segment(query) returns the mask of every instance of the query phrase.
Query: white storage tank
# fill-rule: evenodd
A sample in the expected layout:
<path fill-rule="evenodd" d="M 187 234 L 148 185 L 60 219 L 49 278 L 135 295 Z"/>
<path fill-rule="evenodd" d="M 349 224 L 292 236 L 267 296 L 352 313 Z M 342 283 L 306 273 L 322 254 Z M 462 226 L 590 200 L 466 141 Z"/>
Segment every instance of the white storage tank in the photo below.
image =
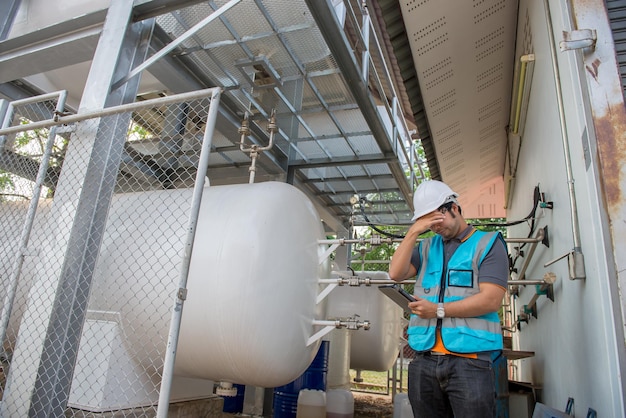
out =
<path fill-rule="evenodd" d="M 329 276 L 329 263 L 319 261 L 326 248 L 317 244 L 324 236 L 322 223 L 312 203 L 301 191 L 286 183 L 264 183 L 207 187 L 204 191 L 190 266 L 175 371 L 175 375 L 264 387 L 277 387 L 291 382 L 307 369 L 319 347 L 319 341 L 307 346 L 307 341 L 319 328 L 312 325 L 313 319 L 326 319 L 324 304 L 315 305 L 320 288 L 318 280 Z M 192 189 L 180 189 L 115 195 L 112 201 L 94 278 L 86 320 L 118 327 L 127 357 L 147 371 L 160 368 L 164 357 L 174 293 L 180 277 L 180 266 L 187 229 L 168 225 L 187 225 Z M 22 272 L 8 335 L 13 342 L 30 286 L 36 279 L 39 257 L 29 257 Z M 1 267 L 8 276 L 26 208 L 23 204 L 4 207 L 14 211 L 14 216 L 3 217 L 14 229 L 4 228 L 2 251 L 6 258 Z M 45 255 L 57 231 L 48 224 L 37 222 L 30 241 Z M 101 334 L 81 342 L 81 350 L 104 351 L 99 345 L 108 341 Z M 127 378 L 109 372 L 111 381 Z M 111 367 L 122 361 L 112 358 Z"/>
<path fill-rule="evenodd" d="M 3 201 L 0 205 L 0 274 L 2 285 L 0 289 L 0 306 L 9 301 L 10 281 L 15 280 L 13 276 L 23 231 L 30 202 L 26 201 Z M 48 234 L 31 233 L 27 248 L 26 255 L 22 259 L 19 278 L 17 277 L 15 293 L 12 298 L 10 322 L 6 326 L 6 339 L 13 345 L 17 336 L 17 331 L 26 307 L 26 303 L 33 280 L 38 268 L 39 258 L 32 253 L 40 254 L 53 250 Z M 32 230 L 36 231 L 48 222 L 51 200 L 41 200 L 38 204 L 37 215 L 34 220 Z"/>
<path fill-rule="evenodd" d="M 371 321 L 370 329 L 365 331 L 352 332 L 350 342 L 350 368 L 358 370 L 387 371 L 392 367 L 399 353 L 403 329 L 405 322 L 403 318 L 403 310 L 380 291 L 377 284 L 369 286 L 363 285 L 357 287 L 345 286 L 338 286 L 329 294 L 327 318 L 344 318 L 353 316 L 357 314 L 363 320 Z M 366 271 L 354 273 L 360 278 L 369 278 L 373 280 L 390 280 L 387 272 L 381 271 Z M 344 272 L 344 274 L 351 274 L 351 272 Z"/>
<path fill-rule="evenodd" d="M 324 310 L 316 305 L 320 277 L 328 277 L 328 263 L 319 264 L 319 256 L 325 251 L 317 242 L 325 236 L 318 213 L 310 201 L 299 189 L 284 183 L 264 183 L 207 187 L 204 191 L 191 260 L 175 369 L 175 375 L 265 387 L 273 387 L 287 384 L 305 371 L 319 347 L 319 342 L 306 346 L 307 340 L 318 329 L 311 324 L 314 319 L 326 319 Z M 189 217 L 180 207 L 189 207 L 192 190 L 169 190 L 116 196 L 112 204 L 96 274 L 91 310 L 101 309 L 98 294 L 111 310 L 110 302 L 115 301 L 114 310 L 120 311 L 121 325 L 129 344 L 128 351 L 147 367 L 162 363 L 165 346 L 148 351 L 146 341 L 160 341 L 168 332 L 174 293 L 164 291 L 163 284 L 178 284 L 178 276 L 172 275 L 171 260 L 180 260 L 182 253 L 168 245 L 169 238 L 156 235 L 150 226 L 179 217 Z M 150 274 L 137 274 L 133 257 L 141 257 L 151 264 Z M 154 211 L 138 213 L 137 207 L 144 208 L 151 199 L 155 202 L 173 202 L 166 208 L 153 203 Z M 155 243 L 150 247 L 135 244 L 143 240 Z M 187 230 L 182 230 L 174 240 L 181 240 Z M 168 194 L 167 199 L 160 198 L 159 194 Z"/>

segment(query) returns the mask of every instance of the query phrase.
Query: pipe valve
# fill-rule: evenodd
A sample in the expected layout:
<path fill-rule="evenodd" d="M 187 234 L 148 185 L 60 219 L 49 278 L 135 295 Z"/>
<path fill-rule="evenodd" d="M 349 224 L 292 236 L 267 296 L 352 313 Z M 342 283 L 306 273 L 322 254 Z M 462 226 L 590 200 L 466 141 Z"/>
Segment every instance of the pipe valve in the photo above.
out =
<path fill-rule="evenodd" d="M 359 316 L 355 314 L 355 316 L 347 318 L 340 318 L 332 320 L 313 320 L 313 325 L 318 326 L 323 326 L 323 328 L 310 337 L 307 342 L 307 346 L 312 344 L 320 339 L 334 329 L 345 328 L 349 330 L 356 330 L 361 329 L 366 330 L 370 330 L 370 321 L 367 320 L 363 321 L 358 320 Z"/>
<path fill-rule="evenodd" d="M 369 330 L 370 326 L 370 322 L 366 320 L 361 322 L 358 321 L 358 315 L 353 316 L 355 317 L 351 317 L 344 320 L 340 320 L 336 321 L 336 328 L 342 328 L 344 327 L 349 330 L 357 330 L 361 328 L 365 330 Z"/>

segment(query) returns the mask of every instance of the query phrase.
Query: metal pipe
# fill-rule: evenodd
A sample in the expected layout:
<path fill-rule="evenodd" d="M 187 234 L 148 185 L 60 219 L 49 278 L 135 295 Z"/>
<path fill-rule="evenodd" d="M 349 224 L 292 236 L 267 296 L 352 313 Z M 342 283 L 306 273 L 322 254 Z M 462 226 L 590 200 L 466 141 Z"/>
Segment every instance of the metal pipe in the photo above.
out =
<path fill-rule="evenodd" d="M 61 96 L 62 95 L 67 95 L 67 93 L 64 89 L 56 92 L 47 93 L 39 95 L 11 101 L 14 106 L 18 106 L 35 103 L 47 100 L 51 100 Z M 58 106 L 57 109 L 58 111 Z"/>
<path fill-rule="evenodd" d="M 182 93 L 170 96 L 125 104 L 99 110 L 95 110 L 67 116 L 60 116 L 51 120 L 41 121 L 31 123 L 24 125 L 19 125 L 0 129 L 0 136 L 53 126 L 65 124 L 66 125 L 85 120 L 104 117 L 126 112 L 131 112 L 153 106 L 164 106 L 170 104 L 199 99 L 212 96 L 217 88 L 210 88 L 186 93 Z"/>
<path fill-rule="evenodd" d="M 390 279 L 378 279 L 358 278 L 355 280 L 347 278 L 340 278 L 336 279 L 320 279 L 319 284 L 331 284 L 346 285 L 354 287 L 357 287 L 362 285 L 369 286 L 373 284 L 377 285 L 380 284 L 392 284 L 396 283 L 403 284 L 414 284 L 416 280 L 406 280 L 399 282 L 394 281 Z M 544 279 L 539 279 L 537 280 L 508 280 L 506 284 L 509 286 L 544 285 L 553 284 Z"/>
<path fill-rule="evenodd" d="M 581 248 L 581 244 L 577 206 L 575 193 L 571 159 L 570 154 L 562 90 L 555 44 L 551 15 L 548 0 L 544 0 L 544 5 L 548 29 L 548 34 L 552 64 L 556 89 L 562 140 L 564 153 L 570 203 L 572 231 L 574 248 L 570 253 L 573 257 L 567 257 L 570 264 L 570 279 L 584 279 L 586 276 L 585 272 L 584 259 Z"/>
<path fill-rule="evenodd" d="M 278 127 L 276 123 L 275 109 L 272 109 L 268 123 L 269 141 L 268 145 L 264 146 L 259 146 L 256 144 L 252 144 L 249 148 L 245 143 L 245 138 L 249 133 L 249 125 L 248 114 L 247 111 L 242 122 L 241 126 L 238 131 L 241 135 L 240 142 L 240 150 L 245 153 L 250 153 L 251 165 L 249 168 L 249 183 L 253 185 L 256 171 L 256 162 L 260 152 L 270 150 L 273 146 L 275 134 L 278 130 Z"/>
<path fill-rule="evenodd" d="M 375 284 L 392 284 L 397 282 L 390 279 L 376 279 L 360 278 L 355 277 L 355 280 L 349 278 L 327 279 L 319 279 L 318 283 L 325 284 L 334 284 L 355 286 Z M 405 283 L 404 281 L 400 283 Z"/>
<path fill-rule="evenodd" d="M 369 78 L 369 66 L 370 56 L 369 49 L 370 27 L 370 19 L 369 15 L 367 11 L 367 7 L 362 7 L 362 27 L 361 29 L 363 37 L 363 42 L 362 63 L 361 61 L 362 69 L 362 76 L 366 83 Z"/>
<path fill-rule="evenodd" d="M 8 128 L 10 124 L 13 117 L 14 109 L 13 103 L 9 102 L 6 109 L 2 123 L 0 127 L 0 131 L 4 130 L 4 128 Z M 7 141 L 7 134 L 0 134 L 0 151 L 4 151 Z"/>
<path fill-rule="evenodd" d="M 0 316 L 0 343 L 4 342 L 14 302 L 18 281 L 21 271 L 37 209 L 41 192 L 47 172 L 52 151 L 56 136 L 57 127 L 53 125 L 50 129 L 35 182 L 33 186 L 33 195 L 30 201 L 20 239 L 17 253 L 12 266 L 10 277 Z M 58 97 L 55 113 L 59 114 L 64 111 L 65 104 L 67 97 L 67 91 L 61 91 L 56 93 L 51 97 L 46 94 L 44 100 Z M 4 345 L 0 349 L 0 355 L 6 358 L 4 349 Z M 26 101 L 29 103 L 35 102 L 33 101 Z"/>
<path fill-rule="evenodd" d="M 331 320 L 313 320 L 312 323 L 315 326 L 329 326 L 337 328 L 345 328 L 353 330 L 357 329 L 362 327 L 369 330 L 369 321 L 359 321 L 355 318 L 350 318 Z"/>
<path fill-rule="evenodd" d="M 307 340 L 307 346 L 311 345 L 333 330 L 339 328 L 345 328 L 351 330 L 357 330 L 361 328 L 365 330 L 369 330 L 371 324 L 368 320 L 358 322 L 357 317 L 350 317 L 350 318 L 330 320 L 312 320 L 314 326 L 324 326 Z"/>
<path fill-rule="evenodd" d="M 245 142 L 245 138 L 249 135 L 250 131 L 249 126 L 249 113 L 245 112 L 243 120 L 242 120 L 240 128 L 239 127 L 238 132 L 240 135 L 240 140 L 239 144 L 240 146 L 240 150 L 244 153 L 246 149 L 244 148 Z"/>
<path fill-rule="evenodd" d="M 178 286 L 176 293 L 165 354 L 157 412 L 157 418 L 167 418 L 176 355 L 182 315 L 183 306 L 187 291 L 187 282 L 191 257 L 204 187 L 209 158 L 219 105 L 221 89 L 215 88 L 212 92 L 207 118 L 207 124 L 205 129 L 195 182 L 188 225 L 186 241 Z"/>
<path fill-rule="evenodd" d="M 354 259 L 350 262 L 356 264 L 356 263 L 367 264 L 389 264 L 390 262 L 390 260 L 368 260 L 370 259 L 364 260 L 356 260 Z"/>
<path fill-rule="evenodd" d="M 415 149 L 417 145 L 415 141 L 411 141 L 409 159 L 409 163 L 410 167 L 414 167 L 416 158 Z M 413 187 L 416 182 L 416 176 L 415 171 L 411 168 L 410 175 L 410 183 L 412 189 Z M 421 164 L 418 165 L 421 167 Z"/>
<path fill-rule="evenodd" d="M 318 244 L 323 245 L 329 245 L 336 244 L 340 245 L 353 244 L 373 244 L 371 245 L 389 244 L 395 242 L 401 242 L 403 238 L 385 238 L 377 237 L 379 238 L 357 239 L 326 239 L 318 240 Z M 543 234 L 538 233 L 537 237 L 533 238 L 504 238 L 505 242 L 510 243 L 540 243 L 543 239 Z M 418 239 L 417 242 L 418 242 L 424 239 Z"/>
<path fill-rule="evenodd" d="M 531 244 L 531 246 L 526 256 L 523 264 L 521 269 L 519 273 L 519 277 L 522 281 L 524 279 L 525 273 L 529 265 L 533 255 L 539 242 L 541 242 L 544 238 L 545 233 L 542 227 L 537 233 L 536 238 L 538 240 Z"/>
<path fill-rule="evenodd" d="M 508 286 L 516 286 L 535 285 L 539 285 L 552 284 L 547 282 L 543 279 L 538 279 L 540 280 L 508 280 L 507 283 Z"/>
<path fill-rule="evenodd" d="M 10 121 L 10 116 L 13 111 L 9 112 L 12 108 L 9 101 L 4 99 L 0 99 L 0 129 L 5 127 L 9 125 Z M 6 136 L 0 136 L 0 151 L 4 149 L 4 145 L 6 142 Z"/>

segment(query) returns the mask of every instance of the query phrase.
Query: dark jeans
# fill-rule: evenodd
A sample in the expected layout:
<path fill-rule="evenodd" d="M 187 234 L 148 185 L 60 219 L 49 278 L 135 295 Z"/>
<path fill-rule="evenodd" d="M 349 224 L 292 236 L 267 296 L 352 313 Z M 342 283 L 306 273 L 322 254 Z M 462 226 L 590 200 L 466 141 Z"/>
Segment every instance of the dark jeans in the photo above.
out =
<path fill-rule="evenodd" d="M 453 417 L 458 418 L 482 418 L 495 417 L 496 411 L 496 398 L 495 377 L 491 362 L 487 360 L 469 359 L 451 355 L 437 356 L 417 353 L 416 357 L 410 364 L 408 370 L 408 395 L 415 418 Z"/>

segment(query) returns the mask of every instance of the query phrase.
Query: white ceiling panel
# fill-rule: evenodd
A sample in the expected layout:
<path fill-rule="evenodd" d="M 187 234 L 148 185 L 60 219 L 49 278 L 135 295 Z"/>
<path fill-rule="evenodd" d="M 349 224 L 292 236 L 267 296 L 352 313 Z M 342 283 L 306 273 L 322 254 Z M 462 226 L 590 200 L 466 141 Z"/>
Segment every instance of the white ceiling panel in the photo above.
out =
<path fill-rule="evenodd" d="M 400 2 L 422 95 L 442 180 L 446 182 L 458 193 L 466 217 L 504 217 L 504 164 L 513 70 L 517 7 L 517 1 L 509 0 L 415 0 Z"/>

